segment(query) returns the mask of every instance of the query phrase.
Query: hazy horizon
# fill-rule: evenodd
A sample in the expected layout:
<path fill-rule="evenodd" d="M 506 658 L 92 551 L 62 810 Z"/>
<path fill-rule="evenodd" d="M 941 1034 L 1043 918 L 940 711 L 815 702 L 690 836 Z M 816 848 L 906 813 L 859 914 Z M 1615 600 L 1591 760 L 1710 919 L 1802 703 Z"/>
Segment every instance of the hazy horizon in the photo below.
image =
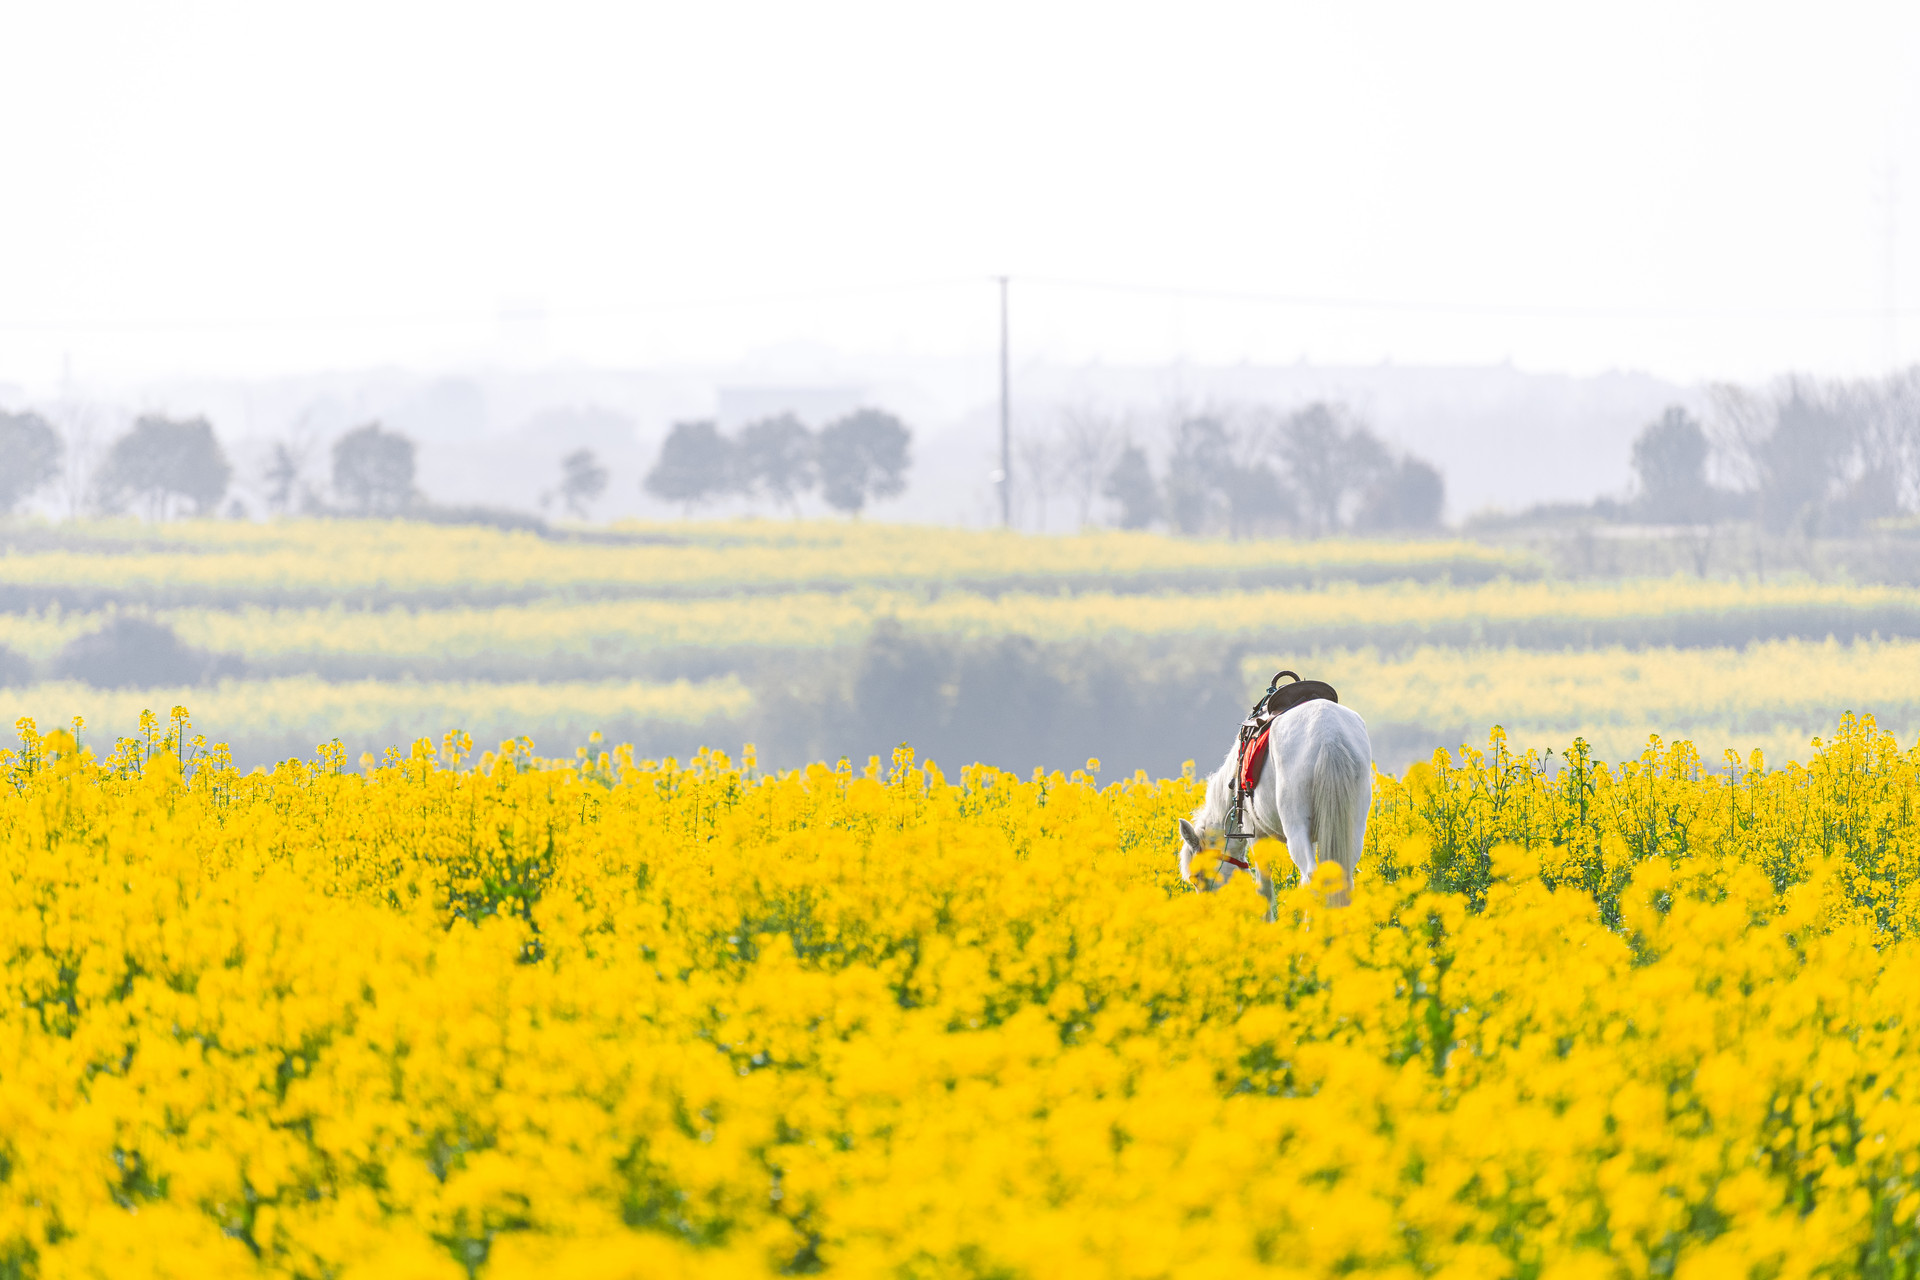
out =
<path fill-rule="evenodd" d="M 97 387 L 79 383 L 38 396 L 0 383 L 0 410 L 42 408 L 65 424 L 84 423 L 101 439 L 121 433 L 139 413 L 208 418 L 235 454 L 238 490 L 256 489 L 273 445 L 311 439 L 318 447 L 363 422 L 376 421 L 417 441 L 421 492 L 434 501 L 534 510 L 568 450 L 590 447 L 612 472 L 608 493 L 594 506 L 595 519 L 676 517 L 684 509 L 642 493 L 639 484 L 673 422 L 713 417 L 728 431 L 757 416 L 793 410 L 812 427 L 861 404 L 900 413 L 915 436 L 906 492 L 875 507 L 877 517 L 968 524 L 996 523 L 997 386 L 967 357 L 878 360 L 827 352 L 832 358 L 621 369 L 372 369 L 249 378 L 180 377 Z M 1705 391 L 1638 374 L 1566 375 L 1532 373 L 1509 366 L 1052 364 L 1032 359 L 1014 367 L 1014 439 L 1055 436 L 1065 415 L 1094 411 L 1161 460 L 1182 415 L 1288 412 L 1318 401 L 1340 405 L 1391 445 L 1433 461 L 1445 476 L 1449 519 L 1549 502 L 1624 496 L 1630 485 L 1630 439 L 1671 403 L 1704 411 Z M 1016 472 L 1016 524 L 1068 532 L 1078 521 L 1058 486 L 1036 511 L 1030 473 Z M 59 515 L 68 496 L 48 489 L 35 509 Z M 754 504 L 721 502 L 705 509 L 722 515 Z"/>
<path fill-rule="evenodd" d="M 0 212 L 0 381 L 26 387 L 292 375 L 330 369 L 624 368 L 731 363 L 812 343 L 859 358 L 973 360 L 991 395 L 999 274 L 1012 275 L 1015 359 L 1062 365 L 1394 364 L 1645 373 L 1675 382 L 1872 373 L 1920 358 L 1920 191 L 1920 98 L 1914 10 L 1882 2 L 1797 11 L 1727 5 L 1610 7 L 1577 14 L 1528 6 L 1194 7 L 1177 22 L 1096 6 L 984 6 L 944 14 L 866 6 L 550 7 L 532 24 L 505 8 L 337 6 L 312 16 L 233 5 L 80 5 L 11 11 L 0 26 L 18 54 L 0 91 L 0 124 L 14 196 Z"/>

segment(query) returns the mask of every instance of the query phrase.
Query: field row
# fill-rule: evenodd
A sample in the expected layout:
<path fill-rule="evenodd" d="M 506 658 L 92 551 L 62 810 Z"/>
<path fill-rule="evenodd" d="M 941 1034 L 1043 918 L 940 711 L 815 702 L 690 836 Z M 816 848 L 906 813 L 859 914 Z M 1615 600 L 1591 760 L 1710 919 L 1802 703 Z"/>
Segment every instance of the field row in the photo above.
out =
<path fill-rule="evenodd" d="M 241 656 L 264 674 L 460 676 L 481 663 L 515 678 L 626 674 L 666 653 L 705 652 L 709 664 L 758 652 L 830 649 L 861 643 L 882 620 L 922 633 L 972 640 L 1015 635 L 1046 643 L 1073 644 L 1131 639 L 1245 642 L 1300 652 L 1363 647 L 1394 649 L 1430 644 L 1558 649 L 1598 645 L 1723 646 L 1777 638 L 1920 636 L 1920 591 L 1899 587 L 1797 582 L 1764 583 L 1668 579 L 1615 584 L 1499 582 L 1467 587 L 1405 584 L 1183 594 L 907 592 L 869 588 L 680 600 L 540 601 L 517 606 L 422 608 L 177 608 L 152 611 L 191 646 Z M 113 616 L 113 611 L 49 609 L 0 615 L 0 643 L 42 663 Z"/>
<path fill-rule="evenodd" d="M 352 756 L 406 746 L 424 736 L 437 741 L 449 730 L 465 730 L 486 747 L 521 734 L 533 735 L 542 751 L 566 755 L 598 731 L 618 740 L 671 747 L 660 754 L 690 754 L 697 740 L 730 741 L 750 719 L 751 695 L 732 677 L 697 683 L 486 684 L 387 682 L 333 682 L 297 677 L 225 682 L 209 687 L 158 689 L 100 689 L 77 683 L 52 682 L 6 691 L 5 704 L 15 715 L 32 717 L 43 729 L 62 727 L 81 716 L 85 742 L 109 741 L 113 731 L 139 722 L 142 710 L 164 715 L 171 706 L 188 705 L 209 739 L 229 743 L 236 761 L 249 767 L 292 757 L 311 758 L 321 741 L 337 735 Z"/>
<path fill-rule="evenodd" d="M 1171 766 L 1190 755 L 1209 765 L 1224 751 L 1239 711 L 1276 668 L 1293 665 L 1330 682 L 1368 719 L 1381 766 L 1396 770 L 1436 749 L 1479 739 L 1482 725 L 1499 724 L 1521 745 L 1558 748 L 1582 733 L 1602 759 L 1632 759 L 1654 733 L 1692 739 L 1709 760 L 1726 748 L 1764 751 L 1770 759 L 1805 758 L 1810 738 L 1849 711 L 1872 715 L 1907 742 L 1920 730 L 1920 641 L 1854 643 L 1773 642 L 1740 649 L 1610 649 L 1572 653 L 1422 648 L 1396 655 L 1351 650 L 1322 653 L 1304 665 L 1296 655 L 1277 653 L 1243 659 L 1236 689 L 1211 690 L 1218 708 L 1211 717 L 1166 722 L 1156 748 L 1151 722 L 1138 759 L 1124 745 L 1107 748 L 1116 768 Z M 731 676 L 696 682 L 611 681 L 520 683 L 376 681 L 328 682 L 306 676 L 231 682 L 203 688 L 104 690 L 74 683 L 45 683 L 7 692 L 6 707 L 50 727 L 80 714 L 91 727 L 133 723 L 141 710 L 189 704 L 209 737 L 230 742 L 244 764 L 312 753 L 318 724 L 339 735 L 354 756 L 463 728 L 484 745 L 524 732 L 544 751 L 566 755 L 596 731 L 650 755 L 687 754 L 698 744 L 785 743 L 799 730 L 786 719 L 818 715 L 817 707 L 760 702 L 741 680 Z M 862 707 L 856 687 L 847 719 L 823 745 L 859 758 L 897 742 L 886 706 Z M 1032 740 L 1051 726 L 1023 721 L 1044 708 L 1009 703 L 988 712 Z M 988 739 L 956 739 L 959 748 Z M 972 760 L 945 758 L 953 768 Z"/>
<path fill-rule="evenodd" d="M 1308 585 L 1325 581 L 1474 580 L 1539 574 L 1539 563 L 1529 556 L 1462 541 L 1213 542 L 1107 531 L 1054 539 L 1003 532 L 837 522 L 742 521 L 641 526 L 555 536 L 397 521 L 296 521 L 265 524 L 203 521 L 154 526 L 127 523 L 31 528 L 0 538 L 0 608 L 119 602 L 228 606 L 246 603 L 512 602 L 557 596 L 583 598 L 722 595 L 751 591 L 958 584 L 987 589 L 1046 588 L 1156 590 L 1175 586 Z"/>

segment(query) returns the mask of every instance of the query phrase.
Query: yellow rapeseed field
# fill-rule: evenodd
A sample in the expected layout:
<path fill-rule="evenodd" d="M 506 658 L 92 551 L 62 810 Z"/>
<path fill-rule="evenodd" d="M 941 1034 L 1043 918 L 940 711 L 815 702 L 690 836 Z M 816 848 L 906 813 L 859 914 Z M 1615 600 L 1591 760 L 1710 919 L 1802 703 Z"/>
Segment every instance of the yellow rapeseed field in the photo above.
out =
<path fill-rule="evenodd" d="M 1300 666 L 1335 685 L 1384 735 L 1398 725 L 1419 726 L 1430 743 L 1480 736 L 1487 720 L 1500 723 L 1516 743 L 1545 748 L 1579 731 L 1604 758 L 1631 755 L 1654 732 L 1690 738 L 1704 751 L 1764 749 L 1770 759 L 1802 758 L 1810 736 L 1848 710 L 1868 712 L 1905 739 L 1920 731 L 1920 640 L 1851 642 L 1781 641 L 1701 649 L 1609 647 L 1585 651 L 1420 647 L 1401 653 L 1337 649 L 1307 655 L 1277 650 L 1244 659 L 1240 672 L 1249 702 L 1280 667 Z M 320 733 L 362 743 L 407 741 L 457 725 L 484 741 L 525 731 L 544 747 L 576 743 L 596 728 L 645 722 L 709 727 L 708 733 L 755 734 L 756 699 L 737 675 L 699 681 L 567 680 L 520 681 L 324 679 L 285 675 L 170 689 L 98 689 L 70 681 L 46 681 L 0 693 L 10 715 L 55 722 L 76 711 L 93 724 L 130 724 L 143 706 L 190 702 L 209 733 L 250 752 L 248 763 L 301 748 Z M 501 634 L 509 638 L 527 615 L 503 610 Z"/>
<path fill-rule="evenodd" d="M 181 610 L 161 613 L 185 639 L 209 648 L 264 655 L 293 652 L 468 655 L 480 652 L 565 653 L 724 645 L 812 648 L 857 642 L 882 618 L 917 631 L 972 638 L 1017 634 L 1051 642 L 1141 637 L 1285 638 L 1317 646 L 1379 634 L 1470 636 L 1551 629 L 1560 647 L 1598 626 L 1613 635 L 1670 631 L 1677 622 L 1696 620 L 1728 628 L 1732 619 L 1816 615 L 1841 628 L 1881 611 L 1920 620 L 1920 590 L 1872 585 L 1655 580 L 1624 583 L 1336 586 L 1323 589 L 1142 594 L 1005 592 L 989 596 L 963 590 L 798 592 L 707 599 L 537 603 L 518 607 L 360 610 L 304 609 Z M 33 628 L 58 624 L 26 615 L 0 625 L 0 639 L 17 626 L 30 648 Z M 74 635 L 88 620 L 69 616 L 64 629 Z"/>
<path fill-rule="evenodd" d="M 288 751 L 304 750 L 321 725 L 329 736 L 360 743 L 406 741 L 456 725 L 484 740 L 512 735 L 518 727 L 537 725 L 547 745 L 582 742 L 596 729 L 615 723 L 647 722 L 695 726 L 742 720 L 752 707 L 752 695 L 735 676 L 702 681 L 413 682 L 360 680 L 331 682 L 308 676 L 223 682 L 210 686 L 167 690 L 94 688 L 77 682 L 52 681 L 4 691 L 4 705 L 44 722 L 57 723 L 73 712 L 94 724 L 130 724 L 162 695 L 193 702 L 200 722 L 223 741 L 289 742 Z"/>
<path fill-rule="evenodd" d="M 1478 739 L 1489 720 L 1501 724 L 1514 742 L 1545 749 L 1579 732 L 1602 758 L 1632 757 L 1654 733 L 1691 739 L 1709 757 L 1731 747 L 1745 753 L 1761 747 L 1771 759 L 1805 758 L 1809 738 L 1850 711 L 1872 712 L 1880 725 L 1908 740 L 1920 731 L 1920 640 L 1858 641 L 1851 644 L 1792 640 L 1698 649 L 1605 647 L 1584 651 L 1421 647 L 1401 654 L 1337 650 L 1314 655 L 1311 674 L 1328 681 L 1377 728 L 1407 723 Z M 1250 691 L 1262 689 L 1275 669 L 1305 662 L 1294 653 L 1277 651 L 1243 660 L 1243 681 Z"/>
<path fill-rule="evenodd" d="M 745 588 L 986 581 L 1276 572 L 1372 572 L 1401 577 L 1408 569 L 1537 572 L 1533 558 L 1464 540 L 1272 540 L 1241 542 L 1104 531 L 1057 539 L 925 525 L 749 520 L 622 525 L 580 536 L 545 537 L 472 525 L 301 519 L 266 523 L 201 520 L 151 526 L 127 521 L 62 526 L 0 547 L 0 586 L 134 590 L 149 599 L 231 603 L 313 597 L 384 598 L 650 594 L 728 594 Z"/>
<path fill-rule="evenodd" d="M 1778 633 L 1898 634 L 1920 621 L 1920 590 L 1867 584 L 1669 579 L 1566 583 L 1502 581 L 1462 586 L 1398 583 L 1290 590 L 1124 593 L 1100 590 L 979 592 L 930 579 L 917 589 L 791 590 L 717 597 L 599 600 L 535 600 L 517 604 L 425 608 L 261 607 L 159 609 L 151 612 L 195 646 L 269 659 L 286 655 L 467 658 L 477 655 L 639 654 L 672 647 L 821 648 L 857 643 L 883 618 L 917 632 L 975 639 L 1013 634 L 1050 642 L 1184 638 L 1277 643 L 1320 649 L 1435 637 L 1457 645 L 1513 637 L 1529 647 L 1559 649 L 1588 643 L 1593 635 L 1618 642 L 1708 644 Z M 0 642 L 41 660 L 108 619 L 109 614 L 55 609 L 0 615 Z"/>
<path fill-rule="evenodd" d="M 1608 769 L 1574 748 L 1558 773 L 1504 747 L 1382 778 L 1353 908 L 1326 910 L 1311 885 L 1287 890 L 1274 927 L 1251 892 L 1194 895 L 1172 875 L 1172 822 L 1198 799 L 1192 778 L 1101 782 L 1097 768 L 1025 779 L 976 765 L 953 777 L 912 757 L 762 776 L 751 757 L 642 762 L 621 750 L 550 763 L 512 741 L 477 759 L 457 737 L 353 764 L 336 752 L 242 776 L 176 714 L 110 750 L 23 722 L 21 750 L 0 756 L 6 999 L 0 1013 L 0 1257 L 14 1275 L 584 1276 L 1208 1277 L 1358 1273 L 1479 1277 L 1911 1275 L 1920 1256 L 1920 1078 L 1908 1080 L 1920 979 L 1920 754 L 1850 718 L 1804 765 L 1699 758 L 1684 744 Z"/>

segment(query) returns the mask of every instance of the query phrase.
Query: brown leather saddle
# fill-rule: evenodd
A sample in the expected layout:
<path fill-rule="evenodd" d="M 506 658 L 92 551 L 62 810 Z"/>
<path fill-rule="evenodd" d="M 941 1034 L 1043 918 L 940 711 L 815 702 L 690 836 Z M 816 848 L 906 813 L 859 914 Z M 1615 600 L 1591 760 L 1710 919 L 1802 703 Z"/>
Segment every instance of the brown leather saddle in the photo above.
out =
<path fill-rule="evenodd" d="M 1248 719 L 1255 722 L 1269 720 L 1308 701 L 1318 700 L 1339 701 L 1336 690 L 1329 684 L 1316 680 L 1305 680 L 1292 670 L 1283 670 L 1275 674 L 1266 692 L 1255 705 Z M 1279 684 L 1282 677 L 1292 677 L 1292 683 L 1284 685 Z"/>
<path fill-rule="evenodd" d="M 1238 831 L 1245 801 L 1257 785 L 1268 754 L 1269 739 L 1274 721 L 1291 709 L 1314 700 L 1339 701 L 1336 690 L 1326 682 L 1302 679 L 1295 671 L 1283 670 L 1275 674 L 1266 692 L 1255 705 L 1240 729 L 1238 768 L 1236 772 L 1237 790 L 1229 818 L 1229 832 Z M 1292 677 L 1292 683 L 1280 685 L 1281 677 Z"/>

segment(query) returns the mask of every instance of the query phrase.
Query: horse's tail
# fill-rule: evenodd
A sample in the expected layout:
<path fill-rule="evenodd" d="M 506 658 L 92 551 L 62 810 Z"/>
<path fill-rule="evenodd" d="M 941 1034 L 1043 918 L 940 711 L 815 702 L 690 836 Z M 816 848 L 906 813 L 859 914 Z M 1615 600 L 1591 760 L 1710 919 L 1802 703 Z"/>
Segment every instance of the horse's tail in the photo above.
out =
<path fill-rule="evenodd" d="M 1310 819 L 1319 858 L 1336 862 L 1343 868 L 1349 890 L 1354 882 L 1354 874 L 1364 843 L 1371 788 L 1371 753 L 1362 728 L 1358 734 L 1339 732 L 1329 735 L 1314 760 L 1309 793 Z M 1333 901 L 1344 905 L 1348 894 L 1343 891 Z"/>

